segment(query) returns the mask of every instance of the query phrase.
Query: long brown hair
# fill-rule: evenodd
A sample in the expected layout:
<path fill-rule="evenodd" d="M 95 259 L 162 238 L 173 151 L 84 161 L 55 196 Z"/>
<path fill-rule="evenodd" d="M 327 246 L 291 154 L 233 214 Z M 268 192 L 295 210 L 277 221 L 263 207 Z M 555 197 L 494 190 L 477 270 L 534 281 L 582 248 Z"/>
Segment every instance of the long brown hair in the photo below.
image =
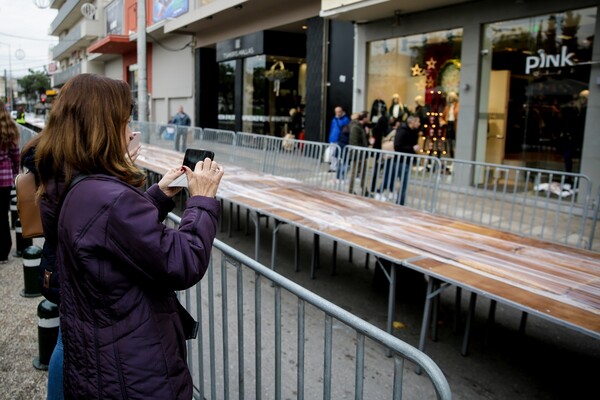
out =
<path fill-rule="evenodd" d="M 19 137 L 19 131 L 17 126 L 10 116 L 9 112 L 6 109 L 4 102 L 0 101 L 0 149 L 9 150 L 14 143 L 18 145 Z"/>
<path fill-rule="evenodd" d="M 96 174 L 107 174 L 118 178 L 127 183 L 138 187 L 144 184 L 145 178 L 141 170 L 136 167 L 126 153 L 127 145 L 125 133 L 132 109 L 132 99 L 129 87 L 126 82 L 92 74 L 80 74 L 70 79 L 62 88 L 54 103 L 45 128 L 41 134 L 35 150 L 36 166 L 41 179 L 41 192 L 45 192 L 45 187 L 50 180 L 64 174 L 66 183 L 70 182 L 75 173 Z"/>

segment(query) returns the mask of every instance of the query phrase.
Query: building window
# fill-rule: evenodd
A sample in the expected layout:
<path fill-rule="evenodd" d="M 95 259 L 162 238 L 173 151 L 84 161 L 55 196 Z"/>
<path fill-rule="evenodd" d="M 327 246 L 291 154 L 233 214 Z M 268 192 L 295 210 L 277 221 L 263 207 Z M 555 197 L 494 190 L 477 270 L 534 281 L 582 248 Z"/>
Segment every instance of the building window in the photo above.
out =
<path fill-rule="evenodd" d="M 482 71 L 478 139 L 485 142 L 485 162 L 511 164 L 527 167 L 578 172 L 583 139 L 589 81 L 591 68 L 592 45 L 596 21 L 596 8 L 587 8 L 515 20 L 485 24 L 481 64 Z M 477 159 L 483 159 L 483 153 Z"/>
<path fill-rule="evenodd" d="M 443 113 L 447 105 L 447 99 L 459 99 L 462 37 L 462 29 L 453 29 L 369 42 L 368 50 L 367 102 L 371 116 L 371 120 L 374 124 L 384 112 L 391 120 L 398 118 L 405 120 L 409 113 L 417 113 L 421 118 L 422 139 L 421 144 L 424 153 L 437 156 L 452 156 L 453 141 L 446 141 L 448 135 L 455 138 L 456 114 L 451 118 L 452 127 L 447 123 Z"/>
<path fill-rule="evenodd" d="M 235 81 L 236 61 L 219 62 L 219 78 L 218 101 L 218 129 L 235 130 L 235 106 L 234 102 L 235 98 Z"/>

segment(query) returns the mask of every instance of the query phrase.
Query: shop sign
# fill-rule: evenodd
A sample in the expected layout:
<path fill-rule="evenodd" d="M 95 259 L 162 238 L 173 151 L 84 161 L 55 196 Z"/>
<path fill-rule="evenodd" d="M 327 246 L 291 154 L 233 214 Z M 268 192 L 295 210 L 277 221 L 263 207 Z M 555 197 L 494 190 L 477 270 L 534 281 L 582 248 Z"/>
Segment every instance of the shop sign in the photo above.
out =
<path fill-rule="evenodd" d="M 534 69 L 541 68 L 560 67 L 571 66 L 576 65 L 571 58 L 576 54 L 574 53 L 567 53 L 567 47 L 562 45 L 560 54 L 546 54 L 543 49 L 538 50 L 538 56 L 528 56 L 526 59 L 526 64 L 525 73 L 528 74 Z"/>
<path fill-rule="evenodd" d="M 264 53 L 264 39 L 263 32 L 259 32 L 248 35 L 228 41 L 217 43 L 217 62 L 249 57 L 262 54 Z"/>

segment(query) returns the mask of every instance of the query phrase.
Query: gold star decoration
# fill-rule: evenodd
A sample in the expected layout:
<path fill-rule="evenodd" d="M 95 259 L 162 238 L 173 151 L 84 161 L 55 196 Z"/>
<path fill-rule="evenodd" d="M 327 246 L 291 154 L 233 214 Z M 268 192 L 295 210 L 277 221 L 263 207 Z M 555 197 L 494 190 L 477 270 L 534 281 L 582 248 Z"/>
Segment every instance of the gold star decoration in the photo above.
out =
<path fill-rule="evenodd" d="M 434 69 L 436 69 L 435 68 L 437 61 L 432 58 L 431 58 L 427 61 L 426 62 L 427 66 L 427 70 Z"/>
<path fill-rule="evenodd" d="M 416 64 L 411 68 L 412 74 L 412 76 L 420 76 L 424 75 L 424 70 L 418 65 L 420 64 Z"/>
<path fill-rule="evenodd" d="M 417 81 L 419 82 L 415 82 L 415 85 L 418 91 L 424 91 L 426 87 L 426 82 L 424 78 L 422 78 Z"/>
<path fill-rule="evenodd" d="M 434 83 L 435 83 L 433 78 L 430 75 L 427 79 L 426 83 L 426 87 L 428 88 L 432 88 L 434 87 Z"/>

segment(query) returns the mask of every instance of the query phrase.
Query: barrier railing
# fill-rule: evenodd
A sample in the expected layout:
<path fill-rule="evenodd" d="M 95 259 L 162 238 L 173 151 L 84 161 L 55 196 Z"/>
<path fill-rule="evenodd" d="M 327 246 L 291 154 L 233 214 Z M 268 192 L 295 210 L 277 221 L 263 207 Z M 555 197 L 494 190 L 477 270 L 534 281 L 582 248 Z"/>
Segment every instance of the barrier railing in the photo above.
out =
<path fill-rule="evenodd" d="M 176 127 L 173 137 L 183 128 L 188 134 L 187 145 L 213 149 L 221 160 L 256 171 L 299 179 L 308 184 L 323 188 L 372 196 L 380 200 L 401 204 L 508 231 L 584 248 L 592 249 L 598 213 L 594 212 L 594 203 L 590 194 L 591 184 L 588 177 L 578 174 L 442 158 L 406 154 L 348 146 L 342 151 L 335 145 L 338 157 L 337 173 L 328 173 L 329 164 L 325 159 L 328 144 L 224 130 Z M 147 123 L 138 128 L 148 134 L 148 143 L 175 150 L 174 140 L 165 139 L 166 125 Z"/>
<path fill-rule="evenodd" d="M 252 398 L 256 399 L 267 398 L 325 399 L 349 397 L 353 391 L 354 399 L 401 399 L 405 388 L 418 389 L 419 398 L 451 399 L 451 392 L 447 381 L 439 367 L 426 355 L 415 348 L 320 297 L 223 243 L 215 239 L 211 263 L 205 277 L 196 287 L 180 293 L 181 301 L 200 323 L 197 341 L 188 341 L 188 362 L 194 382 L 196 398 Z M 404 360 L 412 362 L 425 371 L 432 385 L 425 384 L 414 374 L 404 375 Z M 180 217 L 170 213 L 166 224 L 176 227 L 180 222 Z M 392 358 L 385 357 L 383 350 L 390 350 Z"/>
<path fill-rule="evenodd" d="M 433 157 L 371 149 L 353 146 L 346 146 L 339 161 L 335 180 L 329 181 L 332 189 L 365 196 L 369 195 L 381 200 L 409 206 L 417 209 L 430 210 L 434 208 L 436 201 L 436 187 L 441 165 L 439 160 Z"/>
<path fill-rule="evenodd" d="M 38 134 L 37 132 L 33 130 L 23 126 L 19 124 L 17 124 L 17 126 L 19 130 L 19 148 L 21 148 L 30 140 Z"/>
<path fill-rule="evenodd" d="M 590 232 L 586 232 L 590 202 L 591 184 L 589 178 L 583 175 L 563 172 L 449 159 L 442 159 L 442 164 L 450 167 L 440 170 L 440 180 L 438 186 L 438 200 L 433 212 L 512 232 L 570 245 L 587 248 Z"/>

